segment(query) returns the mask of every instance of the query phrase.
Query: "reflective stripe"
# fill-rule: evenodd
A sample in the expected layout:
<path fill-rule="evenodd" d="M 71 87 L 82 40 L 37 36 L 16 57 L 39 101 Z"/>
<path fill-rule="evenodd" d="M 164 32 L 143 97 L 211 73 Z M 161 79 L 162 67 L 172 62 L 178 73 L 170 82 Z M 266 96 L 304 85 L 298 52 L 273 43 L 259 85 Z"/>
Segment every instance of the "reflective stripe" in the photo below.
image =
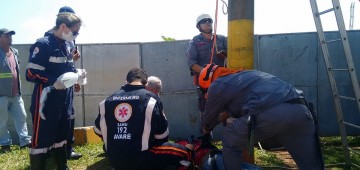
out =
<path fill-rule="evenodd" d="M 29 152 L 32 156 L 33 155 L 39 154 L 46 153 L 53 148 L 58 148 L 63 147 L 66 143 L 67 145 L 67 141 L 65 140 L 58 143 L 55 143 L 51 146 L 47 148 L 41 148 L 37 149 L 33 148 L 30 148 Z"/>
<path fill-rule="evenodd" d="M 70 119 L 73 120 L 71 119 L 75 119 L 75 114 L 71 114 L 73 115 L 70 115 Z"/>
<path fill-rule="evenodd" d="M 148 147 L 151 128 L 151 122 L 153 110 L 156 103 L 156 101 L 155 99 L 151 97 L 146 108 L 145 114 L 144 129 L 142 137 L 142 147 L 141 151 L 148 150 Z"/>
<path fill-rule="evenodd" d="M 102 138 L 105 145 L 106 150 L 107 148 L 107 127 L 105 117 L 105 100 L 103 100 L 99 105 L 99 111 L 101 116 L 100 117 L 100 126 Z"/>
<path fill-rule="evenodd" d="M 12 77 L 12 73 L 0 73 L 0 78 L 11 78 Z"/>
<path fill-rule="evenodd" d="M 158 134 L 154 135 L 155 139 L 162 139 L 166 138 L 169 134 L 169 130 L 167 127 L 167 130 L 162 134 Z"/>
<path fill-rule="evenodd" d="M 101 135 L 102 135 L 101 129 L 100 131 L 95 125 L 93 128 L 93 129 L 96 134 Z"/>
<path fill-rule="evenodd" d="M 70 60 L 67 59 L 67 57 L 60 57 L 50 56 L 49 61 L 50 62 L 57 63 L 61 63 L 72 62 L 72 59 Z"/>
<path fill-rule="evenodd" d="M 28 63 L 26 67 L 26 69 L 30 69 L 28 68 L 32 69 L 41 70 L 45 70 L 45 67 L 39 65 L 34 63 Z"/>

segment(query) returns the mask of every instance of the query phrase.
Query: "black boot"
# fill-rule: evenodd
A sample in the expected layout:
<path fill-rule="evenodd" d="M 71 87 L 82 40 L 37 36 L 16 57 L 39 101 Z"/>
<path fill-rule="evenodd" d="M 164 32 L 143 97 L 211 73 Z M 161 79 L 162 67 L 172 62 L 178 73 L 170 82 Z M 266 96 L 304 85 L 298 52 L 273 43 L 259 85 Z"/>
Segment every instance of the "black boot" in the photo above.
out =
<path fill-rule="evenodd" d="M 53 157 L 57 166 L 57 170 L 68 170 L 67 161 L 66 147 L 65 145 L 62 147 L 58 148 L 54 148 L 52 149 Z"/>
<path fill-rule="evenodd" d="M 46 164 L 46 154 L 44 153 L 40 153 L 42 154 L 38 154 L 34 155 L 30 154 L 30 162 L 31 170 L 45 170 Z"/>

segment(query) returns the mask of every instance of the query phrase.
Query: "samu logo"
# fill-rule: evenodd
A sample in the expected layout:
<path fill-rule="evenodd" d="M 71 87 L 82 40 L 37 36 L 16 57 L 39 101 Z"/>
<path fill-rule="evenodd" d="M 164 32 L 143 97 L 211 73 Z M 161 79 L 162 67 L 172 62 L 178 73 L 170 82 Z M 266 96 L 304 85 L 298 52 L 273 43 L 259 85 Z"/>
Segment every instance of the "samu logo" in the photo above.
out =
<path fill-rule="evenodd" d="M 122 103 L 120 104 L 115 108 L 114 113 L 116 119 L 120 122 L 125 122 L 131 117 L 132 113 L 132 108 L 130 104 L 126 103 Z"/>

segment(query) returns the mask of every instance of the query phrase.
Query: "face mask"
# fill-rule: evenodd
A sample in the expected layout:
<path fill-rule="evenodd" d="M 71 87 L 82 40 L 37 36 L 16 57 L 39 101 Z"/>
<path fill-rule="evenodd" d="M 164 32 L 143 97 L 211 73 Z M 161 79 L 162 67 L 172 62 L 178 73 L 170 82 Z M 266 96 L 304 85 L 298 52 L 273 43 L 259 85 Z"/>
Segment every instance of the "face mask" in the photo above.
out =
<path fill-rule="evenodd" d="M 62 33 L 62 37 L 65 41 L 70 42 L 74 41 L 76 38 L 76 36 L 73 36 L 73 32 L 71 31 L 69 31 L 68 34 Z"/>

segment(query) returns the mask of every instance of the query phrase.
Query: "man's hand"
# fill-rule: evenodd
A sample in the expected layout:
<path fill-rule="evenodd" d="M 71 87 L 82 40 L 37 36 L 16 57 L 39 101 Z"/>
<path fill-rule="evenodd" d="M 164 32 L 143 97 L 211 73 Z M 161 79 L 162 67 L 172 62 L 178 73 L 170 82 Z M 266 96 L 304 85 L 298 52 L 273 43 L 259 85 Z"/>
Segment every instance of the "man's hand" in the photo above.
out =
<path fill-rule="evenodd" d="M 227 58 L 227 51 L 223 50 L 219 51 L 216 55 L 218 58 L 223 59 Z"/>
<path fill-rule="evenodd" d="M 78 51 L 78 50 L 75 49 L 72 53 L 73 53 L 73 60 L 76 61 L 80 58 L 81 55 L 80 54 Z"/>
<path fill-rule="evenodd" d="M 79 92 L 81 90 L 81 86 L 77 83 L 75 84 L 74 85 L 74 92 Z"/>
<path fill-rule="evenodd" d="M 56 81 L 53 85 L 53 87 L 57 90 L 62 90 L 66 89 L 66 88 L 65 84 L 61 81 L 60 80 L 56 80 Z"/>
<path fill-rule="evenodd" d="M 203 136 L 208 135 L 212 132 L 208 130 L 204 127 L 203 126 L 202 132 Z"/>
<path fill-rule="evenodd" d="M 226 122 L 226 120 L 230 117 L 226 111 L 223 112 L 219 114 L 221 115 L 218 117 L 218 121 L 221 122 Z"/>

